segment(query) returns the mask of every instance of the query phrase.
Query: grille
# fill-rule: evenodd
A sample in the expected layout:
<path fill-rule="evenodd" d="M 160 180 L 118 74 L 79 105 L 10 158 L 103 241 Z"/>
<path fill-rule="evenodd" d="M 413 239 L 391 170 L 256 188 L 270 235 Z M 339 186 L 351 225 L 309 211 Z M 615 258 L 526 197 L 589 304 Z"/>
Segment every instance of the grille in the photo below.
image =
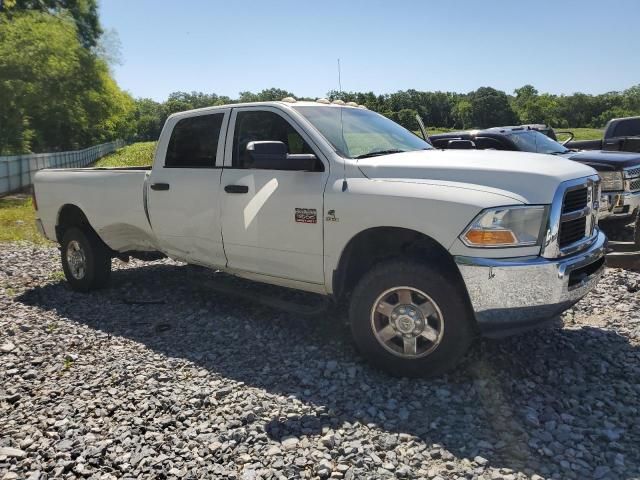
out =
<path fill-rule="evenodd" d="M 565 222 L 560 225 L 559 242 L 560 249 L 580 240 L 585 236 L 586 224 L 586 217 L 576 219 Z"/>
<path fill-rule="evenodd" d="M 633 191 L 640 190 L 640 178 L 638 178 L 630 181 L 629 186 L 630 191 Z"/>
<path fill-rule="evenodd" d="M 640 167 L 638 168 L 634 168 L 625 170 L 625 173 L 627 177 L 631 177 L 640 176 Z"/>
<path fill-rule="evenodd" d="M 544 258 L 555 258 L 574 254 L 588 247 L 596 236 L 598 232 L 597 225 L 597 205 L 601 190 L 601 186 L 598 176 L 593 175 L 586 178 L 577 179 L 564 182 L 556 192 L 550 211 L 549 229 L 547 231 L 547 237 L 541 252 Z"/>
<path fill-rule="evenodd" d="M 588 202 L 588 187 L 578 189 L 569 191 L 565 194 L 564 201 L 562 209 L 562 214 L 566 213 L 581 210 L 587 206 Z"/>

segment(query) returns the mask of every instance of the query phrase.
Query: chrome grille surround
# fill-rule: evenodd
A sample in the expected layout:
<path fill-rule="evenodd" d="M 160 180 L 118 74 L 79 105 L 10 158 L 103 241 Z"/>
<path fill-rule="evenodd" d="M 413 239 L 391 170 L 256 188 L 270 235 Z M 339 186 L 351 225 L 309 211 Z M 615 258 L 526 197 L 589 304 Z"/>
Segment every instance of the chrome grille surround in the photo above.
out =
<path fill-rule="evenodd" d="M 543 243 L 541 255 L 546 258 L 558 258 L 573 254 L 588 248 L 598 236 L 597 217 L 601 192 L 600 178 L 596 175 L 563 182 L 556 191 L 550 210 L 546 233 Z M 569 244 L 560 246 L 560 233 L 562 224 L 574 221 L 585 217 L 585 225 L 584 236 Z M 585 207 L 577 210 L 564 212 L 564 201 L 568 192 L 587 188 L 587 203 Z"/>

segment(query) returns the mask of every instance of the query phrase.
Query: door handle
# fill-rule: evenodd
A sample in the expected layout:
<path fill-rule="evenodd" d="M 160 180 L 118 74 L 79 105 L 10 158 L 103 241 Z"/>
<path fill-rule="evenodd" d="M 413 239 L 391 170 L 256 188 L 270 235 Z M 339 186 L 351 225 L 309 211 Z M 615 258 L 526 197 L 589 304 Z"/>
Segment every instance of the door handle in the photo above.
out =
<path fill-rule="evenodd" d="M 249 187 L 244 185 L 228 185 L 224 187 L 226 193 L 248 193 L 249 189 Z"/>
<path fill-rule="evenodd" d="M 154 183 L 150 185 L 150 187 L 151 189 L 157 191 L 165 191 L 170 189 L 170 185 L 167 183 Z"/>

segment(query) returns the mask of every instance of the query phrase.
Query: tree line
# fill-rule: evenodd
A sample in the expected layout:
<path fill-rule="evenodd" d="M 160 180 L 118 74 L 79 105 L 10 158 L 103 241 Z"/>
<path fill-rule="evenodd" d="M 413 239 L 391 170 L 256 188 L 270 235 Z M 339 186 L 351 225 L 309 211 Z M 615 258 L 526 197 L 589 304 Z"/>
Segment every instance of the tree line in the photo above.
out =
<path fill-rule="evenodd" d="M 132 141 L 157 139 L 166 118 L 174 112 L 209 106 L 242 102 L 279 100 L 288 96 L 310 100 L 279 88 L 269 88 L 256 93 L 244 91 L 235 98 L 200 92 L 173 92 L 163 103 L 147 98 L 134 98 L 119 87 L 113 78 L 110 63 L 119 55 L 111 50 L 99 21 L 97 0 L 0 0 L 0 155 L 21 153 L 58 151 L 82 148 L 120 138 Z M 332 100 L 354 101 L 389 117 L 412 130 L 416 130 L 415 115 L 420 114 L 428 126 L 443 128 L 483 128 L 492 126 L 525 123 L 544 123 L 557 127 L 602 127 L 610 118 L 640 114 L 640 84 L 623 91 L 592 95 L 585 94 L 559 95 L 539 93 L 531 84 L 518 88 L 511 94 L 489 87 L 482 87 L 469 93 L 417 91 L 413 89 L 387 94 L 330 91 L 325 95 Z"/>
<path fill-rule="evenodd" d="M 341 92 L 334 90 L 327 93 L 326 97 L 331 100 L 353 101 L 390 118 L 411 130 L 417 130 L 416 114 L 420 115 L 426 124 L 432 127 L 456 129 L 484 128 L 506 125 L 542 123 L 556 127 L 586 127 L 601 128 L 611 118 L 640 115 L 640 84 L 620 92 L 613 92 L 597 95 L 578 93 L 567 95 L 540 94 L 532 85 L 526 85 L 517 89 L 510 95 L 490 87 L 483 87 L 465 94 L 450 92 L 429 92 L 410 89 L 389 94 L 376 95 L 372 92 Z M 136 99 L 137 137 L 141 139 L 156 139 L 167 116 L 175 112 L 194 108 L 242 102 L 279 100 L 290 95 L 300 100 L 315 100 L 311 98 L 297 97 L 291 92 L 276 88 L 269 88 L 258 93 L 241 92 L 237 99 L 199 92 L 177 92 L 170 94 L 166 102 L 159 102 L 149 99 Z"/>

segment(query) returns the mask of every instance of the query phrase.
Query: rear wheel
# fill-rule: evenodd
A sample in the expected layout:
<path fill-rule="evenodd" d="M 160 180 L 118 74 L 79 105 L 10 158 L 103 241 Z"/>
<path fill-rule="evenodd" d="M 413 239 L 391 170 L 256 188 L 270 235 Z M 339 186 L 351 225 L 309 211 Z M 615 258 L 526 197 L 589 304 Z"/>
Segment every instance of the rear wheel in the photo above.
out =
<path fill-rule="evenodd" d="M 111 256 L 108 250 L 96 235 L 91 231 L 84 230 L 73 226 L 64 233 L 61 245 L 61 260 L 66 279 L 74 290 L 83 292 L 104 287 L 109 283 L 111 269 Z"/>
<path fill-rule="evenodd" d="M 351 300 L 350 311 L 351 328 L 356 344 L 365 357 L 377 366 L 395 375 L 412 377 L 437 375 L 453 368 L 467 350 L 473 338 L 472 317 L 462 290 L 456 281 L 436 267 L 400 260 L 393 260 L 378 265 L 365 274 L 354 290 Z"/>

